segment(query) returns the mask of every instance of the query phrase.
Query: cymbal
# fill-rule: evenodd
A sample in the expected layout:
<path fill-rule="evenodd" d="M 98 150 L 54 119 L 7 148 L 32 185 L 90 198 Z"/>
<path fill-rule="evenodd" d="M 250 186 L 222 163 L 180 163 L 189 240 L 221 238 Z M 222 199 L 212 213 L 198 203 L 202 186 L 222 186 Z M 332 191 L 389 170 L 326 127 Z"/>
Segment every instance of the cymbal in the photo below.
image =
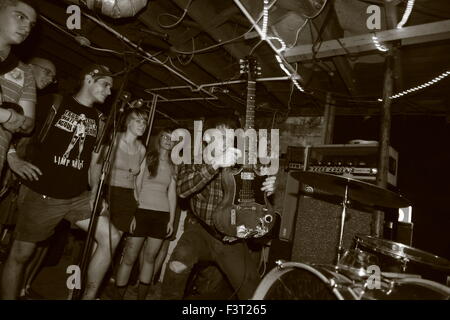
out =
<path fill-rule="evenodd" d="M 354 200 L 363 204 L 375 207 L 394 208 L 401 208 L 410 206 L 412 203 L 401 195 L 386 189 L 379 187 L 375 185 L 352 178 L 324 173 L 297 171 L 299 172 L 292 172 L 291 176 L 300 182 L 309 185 L 313 187 L 343 198 L 345 197 L 346 186 L 348 186 L 348 199 Z"/>

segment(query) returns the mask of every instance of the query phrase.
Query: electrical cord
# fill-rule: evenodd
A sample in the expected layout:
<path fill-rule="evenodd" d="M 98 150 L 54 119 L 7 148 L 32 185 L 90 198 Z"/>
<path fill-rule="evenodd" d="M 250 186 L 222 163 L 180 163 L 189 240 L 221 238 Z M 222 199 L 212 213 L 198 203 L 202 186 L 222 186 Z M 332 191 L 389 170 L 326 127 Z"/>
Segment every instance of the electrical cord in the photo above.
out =
<path fill-rule="evenodd" d="M 204 53 L 222 46 L 229 43 L 236 41 L 237 41 L 243 37 L 253 29 L 252 25 L 251 28 L 247 31 L 239 36 L 236 37 L 228 40 L 223 41 L 220 43 L 207 47 L 189 52 L 176 49 L 177 48 L 172 47 L 171 50 L 176 53 L 181 54 L 188 55 L 200 53 Z"/>
<path fill-rule="evenodd" d="M 305 19 L 304 23 L 299 27 L 296 33 L 295 39 L 293 43 L 286 48 L 290 48 L 289 49 L 294 47 L 297 43 L 299 38 L 299 35 L 301 31 L 306 25 L 310 19 Z"/>
<path fill-rule="evenodd" d="M 261 38 L 250 51 L 249 54 L 250 55 L 252 55 L 254 51 L 263 41 Z"/>
<path fill-rule="evenodd" d="M 167 13 L 159 14 L 157 18 L 157 21 L 160 27 L 167 29 L 173 28 L 180 24 L 183 20 L 188 12 L 190 6 L 193 0 L 189 0 L 189 1 L 181 17 L 178 17 L 174 15 Z M 161 15 L 162 16 L 166 16 L 173 17 L 177 19 L 178 19 L 174 24 L 168 25 L 163 25 L 160 20 Z"/>
<path fill-rule="evenodd" d="M 178 57 L 177 55 L 177 58 L 180 64 L 184 66 L 188 66 L 186 65 L 190 64 L 194 57 L 194 53 L 190 55 L 190 57 L 187 62 L 182 62 L 179 55 Z M 192 51 L 195 51 L 195 41 L 194 37 L 191 38 L 192 42 Z"/>
<path fill-rule="evenodd" d="M 316 18 L 321 14 L 328 3 L 328 0 L 325 0 L 325 1 L 321 8 L 317 13 L 312 16 L 308 16 L 302 13 L 301 15 L 307 19 L 314 19 Z"/>

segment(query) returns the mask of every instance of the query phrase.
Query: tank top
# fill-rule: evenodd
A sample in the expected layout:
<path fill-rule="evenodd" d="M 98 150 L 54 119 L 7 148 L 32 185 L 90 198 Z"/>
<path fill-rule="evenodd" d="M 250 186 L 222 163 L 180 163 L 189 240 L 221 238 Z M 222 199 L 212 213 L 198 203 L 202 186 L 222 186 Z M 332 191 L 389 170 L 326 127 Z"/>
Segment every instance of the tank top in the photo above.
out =
<path fill-rule="evenodd" d="M 144 178 L 143 177 L 142 187 L 139 196 L 139 208 L 151 210 L 169 212 L 168 187 L 170 183 L 172 175 L 171 167 L 169 163 L 165 161 L 161 161 L 158 166 L 158 170 L 156 176 L 151 177 L 147 166 L 145 169 Z"/>
<path fill-rule="evenodd" d="M 140 169 L 140 165 L 143 159 L 145 152 L 143 152 L 143 146 L 141 143 L 137 152 L 130 154 L 126 147 L 127 147 L 126 143 L 120 140 L 118 136 L 114 152 L 113 154 L 114 156 L 110 173 L 109 185 L 113 186 L 132 189 L 136 188 L 135 187 L 135 178 L 139 173 Z"/>

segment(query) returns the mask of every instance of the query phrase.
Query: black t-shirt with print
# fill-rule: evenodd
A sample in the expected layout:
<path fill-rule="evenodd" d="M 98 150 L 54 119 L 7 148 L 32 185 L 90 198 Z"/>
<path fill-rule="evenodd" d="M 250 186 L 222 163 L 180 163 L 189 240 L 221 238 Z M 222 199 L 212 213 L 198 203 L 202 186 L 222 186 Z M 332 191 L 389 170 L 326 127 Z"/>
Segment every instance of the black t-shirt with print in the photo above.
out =
<path fill-rule="evenodd" d="M 44 141 L 38 145 L 36 151 L 33 156 L 31 162 L 39 168 L 43 172 L 38 181 L 24 181 L 23 183 L 36 192 L 51 197 L 61 199 L 68 199 L 79 195 L 88 189 L 88 172 L 92 154 L 96 140 L 98 130 L 99 118 L 99 113 L 94 107 L 87 107 L 80 104 L 72 97 L 64 97 L 54 118 Z"/>

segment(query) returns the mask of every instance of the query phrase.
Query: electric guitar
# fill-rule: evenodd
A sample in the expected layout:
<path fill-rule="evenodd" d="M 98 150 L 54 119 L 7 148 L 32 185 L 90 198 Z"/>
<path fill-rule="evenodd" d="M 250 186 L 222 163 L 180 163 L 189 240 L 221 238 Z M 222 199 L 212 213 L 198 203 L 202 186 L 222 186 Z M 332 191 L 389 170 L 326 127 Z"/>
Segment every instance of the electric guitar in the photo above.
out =
<path fill-rule="evenodd" d="M 256 238 L 261 237 L 268 233 L 273 227 L 275 223 L 276 214 L 267 198 L 266 194 L 260 190 L 263 182 L 265 178 L 257 168 L 257 141 L 245 138 L 244 143 L 244 152 L 243 165 L 237 168 L 226 168 L 222 169 L 222 186 L 224 190 L 224 197 L 213 215 L 214 226 L 219 232 L 228 236 L 239 238 Z M 241 73 L 247 73 L 247 95 L 246 106 L 245 131 L 254 130 L 255 99 L 256 83 L 255 78 L 258 72 L 256 60 L 254 57 L 246 57 L 241 64 Z M 250 155 L 253 155 L 253 161 L 248 161 L 251 160 Z"/>

